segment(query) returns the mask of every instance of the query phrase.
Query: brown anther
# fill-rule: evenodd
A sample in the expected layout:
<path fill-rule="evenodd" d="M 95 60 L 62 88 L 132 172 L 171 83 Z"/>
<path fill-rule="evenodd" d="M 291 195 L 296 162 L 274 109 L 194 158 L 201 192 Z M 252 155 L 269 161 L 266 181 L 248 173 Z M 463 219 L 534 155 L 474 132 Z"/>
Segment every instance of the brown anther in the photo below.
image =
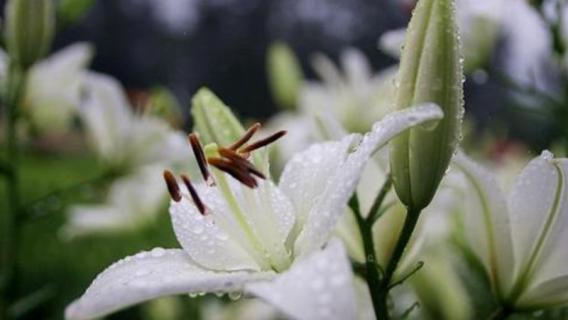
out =
<path fill-rule="evenodd" d="M 244 167 L 249 172 L 262 179 L 266 179 L 265 175 L 257 169 L 255 168 L 253 164 L 248 161 L 248 160 L 233 150 L 224 148 L 220 148 L 218 151 L 221 156 L 233 162 L 238 166 Z"/>
<path fill-rule="evenodd" d="M 200 198 L 198 194 L 187 175 L 182 174 L 181 177 L 194 203 L 201 214 L 204 215 L 207 213 L 207 209 L 205 205 L 201 199 Z"/>
<path fill-rule="evenodd" d="M 163 174 L 164 179 L 171 197 L 175 202 L 179 202 L 182 198 L 178 183 L 177 182 L 172 172 L 165 170 Z"/>
<path fill-rule="evenodd" d="M 287 132 L 283 130 L 283 131 L 276 132 L 276 133 L 266 138 L 260 140 L 245 147 L 241 150 L 238 151 L 241 153 L 247 153 L 263 147 L 272 143 L 284 136 Z"/>
<path fill-rule="evenodd" d="M 213 166 L 222 171 L 230 175 L 237 180 L 243 184 L 250 188 L 254 188 L 258 186 L 258 184 L 247 168 L 237 164 L 229 160 L 221 158 L 207 158 L 208 162 Z"/>
<path fill-rule="evenodd" d="M 261 125 L 260 123 L 255 123 L 249 128 L 241 138 L 229 146 L 227 148 L 235 151 L 241 147 L 251 139 L 256 132 L 260 129 Z"/>
<path fill-rule="evenodd" d="M 214 185 L 214 181 L 208 169 L 206 160 L 204 152 L 202 146 L 196 133 L 191 133 L 188 137 L 191 146 L 197 162 L 201 173 L 207 185 L 210 186 Z"/>

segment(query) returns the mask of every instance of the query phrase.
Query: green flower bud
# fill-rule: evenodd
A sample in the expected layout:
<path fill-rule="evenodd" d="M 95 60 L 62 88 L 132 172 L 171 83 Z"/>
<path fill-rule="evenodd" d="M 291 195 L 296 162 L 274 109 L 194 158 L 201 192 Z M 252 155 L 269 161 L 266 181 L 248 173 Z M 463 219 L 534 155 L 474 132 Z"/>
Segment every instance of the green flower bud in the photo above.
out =
<path fill-rule="evenodd" d="M 54 10 L 52 0 L 11 0 L 7 2 L 5 15 L 6 17 L 6 41 L 8 52 L 13 61 L 22 68 L 26 69 L 43 57 L 48 51 L 51 45 L 54 33 L 55 25 Z"/>
<path fill-rule="evenodd" d="M 395 108 L 402 109 L 425 103 L 434 103 L 440 106 L 444 113 L 444 117 L 434 128 L 416 127 L 402 134 L 390 144 L 390 160 L 394 186 L 400 200 L 407 206 L 415 210 L 421 210 L 430 203 L 446 170 L 461 137 L 461 126 L 463 115 L 463 72 L 460 40 L 455 19 L 455 0 L 419 0 L 409 26 L 396 85 Z"/>
<path fill-rule="evenodd" d="M 96 0 L 58 0 L 57 12 L 58 20 L 61 24 L 65 25 L 69 25 L 74 23 L 80 20 L 89 10 L 95 4 Z"/>
<path fill-rule="evenodd" d="M 267 59 L 267 67 L 269 82 L 273 98 L 279 107 L 286 109 L 293 109 L 296 107 L 300 89 L 304 77 L 299 62 L 291 49 L 285 44 L 281 42 L 276 42 L 269 47 Z"/>
<path fill-rule="evenodd" d="M 231 111 L 229 107 L 224 104 L 213 92 L 206 88 L 202 88 L 193 96 L 191 111 L 194 123 L 194 130 L 199 134 L 203 144 L 215 143 L 222 146 L 228 146 L 241 137 L 245 131 L 239 121 Z"/>
<path fill-rule="evenodd" d="M 225 147 L 230 145 L 241 138 L 246 133 L 242 125 L 230 109 L 212 92 L 206 88 L 201 88 L 192 99 L 191 113 L 193 118 L 194 126 L 193 130 L 199 134 L 201 142 L 205 145 L 213 144 Z M 268 153 L 264 150 L 257 150 L 252 157 L 252 162 L 267 174 L 269 173 Z"/>

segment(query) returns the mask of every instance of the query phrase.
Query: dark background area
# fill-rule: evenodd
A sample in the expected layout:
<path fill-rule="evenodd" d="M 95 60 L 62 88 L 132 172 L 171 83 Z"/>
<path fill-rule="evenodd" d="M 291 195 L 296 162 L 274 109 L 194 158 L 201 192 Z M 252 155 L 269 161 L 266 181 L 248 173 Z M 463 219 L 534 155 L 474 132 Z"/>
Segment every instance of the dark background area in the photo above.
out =
<path fill-rule="evenodd" d="M 398 2 L 370 0 L 200 0 L 178 1 L 174 0 L 98 0 L 94 6 L 80 22 L 59 32 L 55 45 L 56 49 L 77 41 L 91 41 L 98 50 L 91 68 L 116 76 L 126 87 L 142 89 L 161 83 L 171 89 L 185 106 L 192 94 L 201 86 L 209 86 L 232 106 L 236 106 L 243 116 L 267 117 L 275 110 L 268 91 L 265 68 L 265 53 L 268 45 L 275 40 L 282 40 L 288 43 L 299 56 L 306 71 L 309 71 L 309 57 L 315 52 L 323 52 L 335 58 L 343 47 L 353 46 L 363 50 L 377 70 L 395 62 L 377 49 L 377 40 L 384 31 L 405 26 L 408 16 Z M 178 3 L 176 19 L 165 17 L 159 3 Z"/>

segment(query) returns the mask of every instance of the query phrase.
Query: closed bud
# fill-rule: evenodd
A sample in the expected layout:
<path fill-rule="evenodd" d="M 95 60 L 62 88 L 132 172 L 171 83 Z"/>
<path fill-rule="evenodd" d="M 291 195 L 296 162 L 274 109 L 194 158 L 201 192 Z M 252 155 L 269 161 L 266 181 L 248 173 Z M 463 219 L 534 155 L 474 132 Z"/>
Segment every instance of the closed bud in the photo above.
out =
<path fill-rule="evenodd" d="M 296 108 L 299 94 L 303 79 L 303 75 L 300 64 L 291 49 L 285 44 L 281 42 L 276 42 L 269 47 L 267 59 L 267 67 L 269 82 L 273 98 L 279 107 L 286 109 L 292 109 Z"/>
<path fill-rule="evenodd" d="M 54 34 L 55 24 L 53 0 L 9 0 L 6 6 L 6 40 L 8 52 L 12 60 L 22 68 L 26 69 L 43 57 L 50 48 Z"/>
<path fill-rule="evenodd" d="M 444 113 L 444 118 L 434 127 L 419 126 L 407 131 L 391 142 L 390 149 L 390 160 L 394 186 L 399 198 L 406 206 L 419 211 L 430 203 L 447 168 L 460 139 L 463 114 L 463 72 L 460 40 L 455 19 L 455 0 L 419 0 L 408 29 L 396 85 L 395 109 L 403 109 L 416 105 L 427 103 L 434 103 L 440 106 Z"/>
<path fill-rule="evenodd" d="M 242 125 L 232 112 L 229 107 L 224 104 L 213 92 L 206 88 L 201 88 L 192 99 L 191 113 L 193 118 L 195 132 L 199 133 L 202 143 L 206 144 L 215 143 L 222 146 L 228 146 L 241 137 L 245 131 Z"/>

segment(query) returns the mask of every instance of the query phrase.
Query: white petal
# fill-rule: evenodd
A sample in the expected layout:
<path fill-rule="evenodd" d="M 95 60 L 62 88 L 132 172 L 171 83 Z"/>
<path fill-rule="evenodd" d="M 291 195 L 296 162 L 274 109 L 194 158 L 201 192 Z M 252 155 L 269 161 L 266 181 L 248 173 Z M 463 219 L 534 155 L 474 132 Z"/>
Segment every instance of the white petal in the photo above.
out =
<path fill-rule="evenodd" d="M 321 319 L 355 319 L 357 314 L 351 268 L 348 257 L 340 241 L 335 240 L 330 242 L 324 250 L 315 253 L 295 262 L 289 270 L 268 282 L 258 282 L 246 284 L 246 290 L 272 304 L 283 312 L 296 319 L 316 320 Z"/>
<path fill-rule="evenodd" d="M 291 173 L 288 181 L 282 181 L 294 195 L 290 196 L 299 210 L 309 210 L 306 223 L 295 244 L 295 254 L 305 254 L 322 246 L 328 238 L 340 215 L 344 211 L 348 201 L 355 189 L 364 168 L 373 153 L 385 145 L 398 134 L 411 127 L 425 122 L 440 119 L 443 115 L 441 109 L 434 105 L 424 105 L 389 114 L 383 120 L 378 122 L 373 126 L 373 130 L 365 136 L 355 151 L 349 154 L 345 160 L 345 147 L 350 145 L 355 137 L 351 136 L 343 139 L 341 143 L 328 143 L 313 147 L 319 150 L 318 154 L 314 154 L 316 150 L 311 150 L 298 156 L 294 167 L 287 167 L 288 171 L 298 171 L 305 174 Z M 309 198 L 304 198 L 299 193 L 311 194 L 316 196 Z M 325 163 L 325 173 L 314 174 L 322 169 Z M 302 207 L 298 208 L 298 202 L 293 199 L 301 199 Z"/>
<path fill-rule="evenodd" d="M 155 216 L 160 212 L 164 205 L 167 193 L 161 179 L 162 166 L 146 166 L 131 174 L 115 181 L 111 186 L 104 204 L 94 205 L 78 205 L 71 208 L 68 222 L 63 229 L 64 235 L 70 237 L 95 233 L 110 232 L 137 228 L 143 226 L 152 221 Z"/>
<path fill-rule="evenodd" d="M 505 7 L 508 13 L 504 15 L 502 32 L 506 38 L 505 46 L 503 54 L 505 68 L 509 76 L 522 85 L 530 86 L 546 92 L 550 92 L 550 85 L 551 75 L 555 74 L 557 70 L 552 69 L 550 60 L 552 45 L 547 23 L 538 12 L 526 1 L 509 1 Z M 526 47 L 527 42 L 532 44 Z"/>
<path fill-rule="evenodd" d="M 110 162 L 119 162 L 123 160 L 124 149 L 130 147 L 124 142 L 124 137 L 131 126 L 133 115 L 129 108 L 129 104 L 121 86 L 114 78 L 100 74 L 90 72 L 86 77 L 86 97 L 80 109 L 80 115 L 82 120 L 86 127 L 88 135 L 93 145 L 100 157 Z"/>
<path fill-rule="evenodd" d="M 187 144 L 185 133 L 173 131 L 171 127 L 166 121 L 155 117 L 147 116 L 135 118 L 128 131 L 124 133 L 122 139 L 125 143 L 123 148 L 127 160 L 134 166 L 143 165 L 153 163 L 173 164 L 178 163 L 191 163 L 190 161 L 193 157 Z"/>
<path fill-rule="evenodd" d="M 532 288 L 517 302 L 517 306 L 524 308 L 541 309 L 564 305 L 568 304 L 568 275 L 556 278 L 544 282 Z"/>
<path fill-rule="evenodd" d="M 313 56 L 312 61 L 312 65 L 314 70 L 318 75 L 327 85 L 334 86 L 340 86 L 343 82 L 343 78 L 340 71 L 330 59 L 326 56 L 322 54 L 318 53 Z"/>
<path fill-rule="evenodd" d="M 380 38 L 378 45 L 381 50 L 386 53 L 395 58 L 400 58 L 402 47 L 403 47 L 406 34 L 406 29 L 396 29 L 398 30 L 393 30 L 385 32 Z"/>
<path fill-rule="evenodd" d="M 495 179 L 495 175 L 469 159 L 459 152 L 454 158 L 454 165 L 464 174 L 465 182 L 463 189 L 463 209 L 465 213 L 464 223 L 466 227 L 466 236 L 473 250 L 484 265 L 494 284 L 502 291 L 509 286 L 514 263 L 508 214 L 505 198 Z"/>
<path fill-rule="evenodd" d="M 297 231 L 301 230 L 307 220 L 310 213 L 318 203 L 328 201 L 324 196 L 324 191 L 332 181 L 333 177 L 340 171 L 341 166 L 345 160 L 350 146 L 357 136 L 351 135 L 338 142 L 328 142 L 313 145 L 305 151 L 297 154 L 287 163 L 280 180 L 279 187 L 289 198 L 292 202 L 295 208 L 296 216 Z"/>
<path fill-rule="evenodd" d="M 213 292 L 226 292 L 240 290 L 244 284 L 250 281 L 266 279 L 271 277 L 272 273 L 258 273 L 238 272 L 218 273 L 202 269 L 194 265 L 183 250 L 155 248 L 151 251 L 140 253 L 117 262 L 98 275 L 83 296 L 67 307 L 65 314 L 67 319 L 89 319 L 100 317 L 135 304 L 163 296 L 190 293 Z"/>
<path fill-rule="evenodd" d="M 261 270 L 260 261 L 256 261 L 255 250 L 244 231 L 239 226 L 217 189 L 208 187 L 201 184 L 195 186 L 200 197 L 208 209 L 208 213 L 204 215 L 199 212 L 187 193 L 184 193 L 183 199 L 179 202 L 171 201 L 170 212 L 172 219 L 172 224 L 177 238 L 184 249 L 196 263 L 208 269 L 224 271 L 229 270 Z"/>
<path fill-rule="evenodd" d="M 341 63 L 345 73 L 346 79 L 350 84 L 355 86 L 356 88 L 367 85 L 369 80 L 372 76 L 372 69 L 368 60 L 364 54 L 360 50 L 353 48 L 349 48 L 342 52 L 340 57 L 341 59 Z"/>
<path fill-rule="evenodd" d="M 518 277 L 528 277 L 533 285 L 559 277 L 568 275 L 568 253 L 565 246 L 568 240 L 568 202 L 568 191 L 566 187 L 566 174 L 568 167 L 566 160 L 552 160 L 552 154 L 545 151 L 541 156 L 536 158 L 528 164 L 519 177 L 512 189 L 509 198 L 509 206 L 511 218 L 513 241 L 517 266 Z"/>
<path fill-rule="evenodd" d="M 91 59 L 93 50 L 89 44 L 79 43 L 70 46 L 56 53 L 30 69 L 24 100 L 24 106 L 29 109 L 29 113 L 35 126 L 41 130 L 56 132 L 65 131 L 69 126 L 71 120 L 79 106 L 81 90 L 83 85 L 82 78 L 86 68 Z"/>

